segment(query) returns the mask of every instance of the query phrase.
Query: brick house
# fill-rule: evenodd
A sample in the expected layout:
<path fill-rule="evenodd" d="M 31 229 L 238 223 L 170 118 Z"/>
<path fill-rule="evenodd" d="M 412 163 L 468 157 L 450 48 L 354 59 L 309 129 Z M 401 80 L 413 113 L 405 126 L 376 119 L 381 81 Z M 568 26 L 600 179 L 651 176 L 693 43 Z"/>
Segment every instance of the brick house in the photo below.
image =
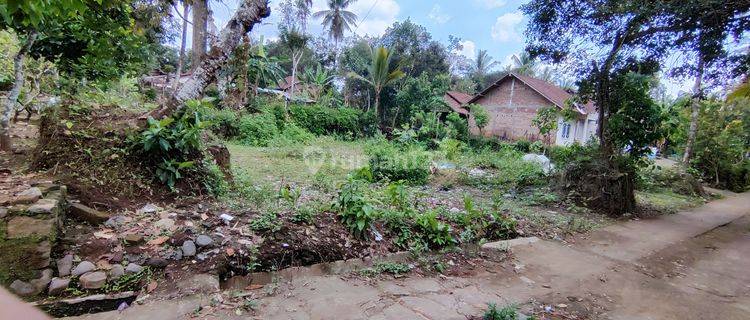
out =
<path fill-rule="evenodd" d="M 484 136 L 492 136 L 507 140 L 520 140 L 524 139 L 532 141 L 543 140 L 537 128 L 532 125 L 532 120 L 539 109 L 550 106 L 554 106 L 562 109 L 571 95 L 560 87 L 545 81 L 527 76 L 511 73 L 497 81 L 462 105 L 463 108 L 470 104 L 478 104 L 483 106 L 490 115 L 489 123 L 481 132 Z M 573 105 L 579 117 L 571 121 L 565 121 L 561 116 L 558 120 L 558 129 L 556 134 L 552 134 L 548 143 L 558 145 L 569 145 L 575 142 L 583 144 L 596 134 L 598 114 L 593 104 L 589 103 L 585 105 Z M 470 126 L 472 134 L 481 134 L 472 117 L 469 117 Z"/>

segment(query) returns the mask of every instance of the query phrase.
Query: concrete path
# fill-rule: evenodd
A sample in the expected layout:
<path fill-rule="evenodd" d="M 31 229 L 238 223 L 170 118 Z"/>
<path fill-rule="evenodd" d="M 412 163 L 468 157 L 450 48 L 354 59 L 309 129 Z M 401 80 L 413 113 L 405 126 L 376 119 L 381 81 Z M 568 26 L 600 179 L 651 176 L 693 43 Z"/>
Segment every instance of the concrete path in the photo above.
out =
<path fill-rule="evenodd" d="M 548 241 L 541 241 L 513 248 L 513 259 L 467 277 L 410 277 L 373 283 L 334 276 L 325 276 L 294 279 L 284 284 L 277 295 L 261 299 L 256 319 L 460 319 L 480 315 L 489 301 L 499 305 L 518 304 L 525 313 L 538 312 L 542 306 L 550 306 L 572 319 L 750 319 L 750 193 L 726 197 L 696 209 L 654 219 L 624 222 L 598 230 L 567 244 Z M 213 318 L 245 318 L 229 312 L 225 314 L 212 314 Z M 175 319 L 190 317 L 183 312 L 172 312 L 172 316 L 159 319 Z M 125 313 L 136 312 L 138 307 L 118 315 L 122 318 L 129 318 Z M 112 319 L 111 314 L 91 318 Z"/>

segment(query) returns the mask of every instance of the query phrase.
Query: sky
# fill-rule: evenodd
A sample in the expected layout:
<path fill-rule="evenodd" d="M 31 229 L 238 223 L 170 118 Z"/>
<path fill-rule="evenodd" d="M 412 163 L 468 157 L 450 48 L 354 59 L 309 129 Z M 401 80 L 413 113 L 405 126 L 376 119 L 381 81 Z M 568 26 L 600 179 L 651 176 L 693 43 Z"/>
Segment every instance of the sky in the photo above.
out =
<path fill-rule="evenodd" d="M 381 36 L 395 21 L 404 21 L 408 19 L 427 28 L 435 39 L 447 44 L 450 35 L 462 38 L 464 47 L 463 54 L 471 58 L 475 57 L 477 52 L 483 49 L 503 65 L 510 63 L 511 55 L 519 53 L 524 47 L 523 32 L 527 20 L 520 11 L 518 7 L 526 1 L 508 0 L 464 0 L 460 1 L 450 0 L 427 1 L 421 0 L 358 0 L 350 8 L 359 18 L 359 22 L 353 31 L 358 35 Z M 212 0 L 211 7 L 214 12 L 215 23 L 219 29 L 225 24 L 238 4 L 239 0 L 223 0 L 223 4 Z M 258 32 L 268 39 L 277 38 L 277 25 L 279 18 L 278 1 L 271 0 L 272 14 L 259 29 L 253 30 L 252 34 Z M 320 20 L 311 18 L 308 23 L 309 33 L 324 34 Z M 326 0 L 314 0 L 312 13 L 326 8 Z"/>
<path fill-rule="evenodd" d="M 462 54 L 469 58 L 474 58 L 479 50 L 486 50 L 498 63 L 498 69 L 511 63 L 512 55 L 520 53 L 524 47 L 524 32 L 528 20 L 520 10 L 520 6 L 529 0 L 438 0 L 434 1 L 416 0 L 358 0 L 349 8 L 359 17 L 359 22 L 353 31 L 358 35 L 380 36 L 395 22 L 409 20 L 425 27 L 435 39 L 447 45 L 450 34 L 462 39 L 463 48 Z M 259 34 L 270 40 L 276 39 L 278 35 L 277 26 L 280 19 L 279 0 L 271 0 L 272 14 L 259 28 L 255 28 L 251 33 L 255 37 Z M 219 30 L 227 22 L 238 5 L 239 0 L 211 0 L 210 6 L 214 14 L 215 24 Z M 690 90 L 690 80 L 682 80 L 664 81 L 669 95 L 674 96 Z M 320 20 L 311 17 L 308 23 L 308 32 L 315 34 L 325 34 Z M 316 12 L 326 8 L 326 0 L 314 0 L 312 12 Z"/>

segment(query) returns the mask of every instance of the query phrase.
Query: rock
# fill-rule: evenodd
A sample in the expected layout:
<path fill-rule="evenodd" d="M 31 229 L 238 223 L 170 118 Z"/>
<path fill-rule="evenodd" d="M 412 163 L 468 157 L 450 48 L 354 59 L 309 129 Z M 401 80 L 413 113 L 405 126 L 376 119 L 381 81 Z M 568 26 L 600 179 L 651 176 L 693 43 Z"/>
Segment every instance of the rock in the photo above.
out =
<path fill-rule="evenodd" d="M 138 273 L 142 271 L 143 269 L 143 267 L 139 265 L 132 263 L 131 263 L 126 266 L 125 271 L 126 273 L 131 274 Z"/>
<path fill-rule="evenodd" d="M 58 295 L 65 291 L 69 286 L 71 280 L 68 278 L 53 278 L 50 283 L 49 285 L 48 292 L 49 295 Z"/>
<path fill-rule="evenodd" d="M 38 294 L 35 287 L 29 283 L 23 281 L 17 280 L 16 280 L 11 283 L 10 288 L 13 292 L 19 296 L 23 297 L 27 297 L 32 296 Z"/>
<path fill-rule="evenodd" d="M 122 265 L 118 264 L 116 264 L 112 266 L 113 267 L 109 270 L 108 279 L 110 280 L 114 280 L 118 279 L 124 275 L 125 273 L 125 269 Z"/>
<path fill-rule="evenodd" d="M 49 214 L 59 214 L 59 201 L 55 199 L 49 199 L 45 198 L 38 201 L 32 205 L 28 207 L 26 211 L 30 214 L 34 215 Z"/>
<path fill-rule="evenodd" d="M 50 260 L 52 246 L 49 241 L 43 241 L 38 243 L 35 249 L 35 257 L 34 262 L 29 266 L 35 269 L 47 268 L 50 264 L 51 258 Z"/>
<path fill-rule="evenodd" d="M 163 230 L 170 230 L 174 228 L 175 222 L 173 219 L 168 218 L 164 218 L 159 220 L 153 225 L 157 228 Z"/>
<path fill-rule="evenodd" d="M 79 203 L 71 203 L 69 213 L 72 217 L 95 225 L 101 224 L 105 222 L 110 218 L 109 214 L 102 212 Z"/>
<path fill-rule="evenodd" d="M 14 204 L 30 204 L 35 202 L 43 197 L 42 191 L 38 188 L 32 187 L 16 195 L 16 197 L 9 203 Z"/>
<path fill-rule="evenodd" d="M 143 241 L 143 237 L 141 234 L 133 233 L 127 233 L 123 236 L 123 240 L 124 240 L 129 243 L 134 244 L 135 244 L 139 243 Z"/>
<path fill-rule="evenodd" d="M 213 239 L 208 236 L 204 235 L 199 235 L 196 239 L 195 243 L 200 247 L 205 247 L 210 245 L 213 243 Z"/>
<path fill-rule="evenodd" d="M 47 269 L 43 270 L 40 278 L 32 280 L 29 283 L 33 286 L 34 286 L 36 292 L 39 293 L 43 292 L 48 286 L 52 278 L 53 272 L 51 269 Z"/>
<path fill-rule="evenodd" d="M 149 258 L 146 262 L 146 265 L 149 266 L 157 268 L 162 268 L 166 267 L 169 263 L 166 259 L 158 257 L 151 257 L 153 258 Z"/>
<path fill-rule="evenodd" d="M 127 217 L 120 215 L 116 215 L 118 216 L 113 216 L 111 217 L 106 221 L 104 223 L 105 226 L 113 228 L 118 227 L 125 224 L 128 220 Z"/>
<path fill-rule="evenodd" d="M 535 154 L 525 154 L 522 159 L 526 162 L 535 163 L 541 166 L 544 173 L 546 174 L 550 172 L 552 168 L 552 166 L 549 158 L 543 155 Z"/>
<path fill-rule="evenodd" d="M 188 240 L 183 243 L 182 248 L 183 255 L 187 257 L 191 257 L 195 255 L 197 251 L 195 243 L 192 240 Z"/>
<path fill-rule="evenodd" d="M 183 256 L 183 254 L 182 250 L 178 249 L 171 249 L 166 252 L 167 253 L 163 256 L 165 259 L 177 261 L 182 260 Z"/>
<path fill-rule="evenodd" d="M 4 218 L 6 217 L 8 213 L 8 209 L 6 208 L 0 208 L 0 219 Z"/>
<path fill-rule="evenodd" d="M 140 209 L 136 211 L 139 214 L 152 214 L 157 212 L 160 208 L 157 206 L 153 204 L 150 203 L 145 205 Z"/>
<path fill-rule="evenodd" d="M 58 260 L 57 261 L 58 276 L 63 277 L 69 276 L 71 273 L 73 262 L 73 255 L 67 255 L 62 258 Z"/>
<path fill-rule="evenodd" d="M 71 275 L 75 277 L 81 275 L 85 273 L 90 272 L 96 269 L 96 266 L 91 262 L 87 261 L 83 261 L 80 263 L 72 270 Z"/>
<path fill-rule="evenodd" d="M 23 216 L 15 217 L 8 222 L 7 227 L 7 237 L 11 239 L 30 237 L 46 238 L 53 234 L 56 229 L 56 219 L 48 219 L 44 220 Z"/>
<path fill-rule="evenodd" d="M 101 271 L 97 271 L 95 272 L 90 272 L 83 275 L 79 278 L 79 282 L 82 288 L 87 289 L 100 289 L 105 285 L 107 280 L 107 276 L 105 272 Z"/>

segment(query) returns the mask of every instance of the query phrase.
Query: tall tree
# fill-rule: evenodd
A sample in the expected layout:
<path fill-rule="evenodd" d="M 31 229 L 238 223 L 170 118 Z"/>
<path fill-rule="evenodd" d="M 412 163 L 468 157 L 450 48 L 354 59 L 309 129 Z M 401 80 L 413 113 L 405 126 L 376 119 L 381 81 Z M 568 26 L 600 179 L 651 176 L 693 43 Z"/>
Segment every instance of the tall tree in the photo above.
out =
<path fill-rule="evenodd" d="M 306 34 L 307 32 L 307 21 L 311 13 L 313 2 L 312 0 L 296 0 L 297 14 L 302 32 Z"/>
<path fill-rule="evenodd" d="M 375 107 L 381 127 L 383 130 L 384 117 L 384 113 L 380 105 L 380 97 L 382 90 L 404 76 L 404 74 L 399 67 L 392 69 L 390 65 L 392 55 L 390 50 L 383 47 L 379 47 L 376 49 L 372 49 L 371 63 L 368 69 L 368 74 L 363 76 L 352 72 L 348 76 L 359 79 L 371 85 L 375 92 Z"/>
<path fill-rule="evenodd" d="M 328 9 L 313 13 L 313 17 L 317 19 L 321 18 L 323 19 L 322 24 L 328 31 L 329 36 L 338 44 L 343 38 L 345 31 L 351 31 L 352 26 L 356 26 L 357 15 L 346 9 L 357 0 L 328 0 L 327 3 Z"/>
<path fill-rule="evenodd" d="M 578 74 L 585 80 L 581 82 L 584 96 L 593 100 L 598 108 L 599 117 L 597 134 L 599 138 L 601 154 L 615 173 L 619 171 L 617 162 L 613 161 L 615 153 L 609 122 L 617 96 L 617 87 L 612 85 L 614 77 L 635 60 L 658 62 L 663 61 L 669 54 L 675 43 L 686 42 L 685 37 L 699 31 L 705 26 L 692 17 L 713 13 L 726 18 L 725 30 L 730 30 L 739 36 L 750 24 L 750 19 L 747 14 L 750 3 L 745 0 L 720 1 L 716 0 L 657 1 L 647 0 L 620 1 L 616 0 L 538 0 L 522 6 L 522 10 L 531 17 L 527 29 L 527 49 L 533 56 L 554 62 L 570 59 L 578 66 Z M 613 213 L 620 213 L 632 210 L 635 205 L 633 190 L 633 174 L 625 172 L 620 179 L 608 182 L 603 193 L 607 195 L 605 201 L 612 205 L 608 208 Z M 715 48 L 716 42 L 706 46 Z"/>
<path fill-rule="evenodd" d="M 291 76 L 292 80 L 289 97 L 289 101 L 293 101 L 296 89 L 296 84 L 298 80 L 297 75 L 297 71 L 300 62 L 303 57 L 309 37 L 295 29 L 290 29 L 282 26 L 280 36 L 280 40 L 284 46 L 285 46 L 290 50 L 292 55 L 291 57 L 292 63 Z"/>
<path fill-rule="evenodd" d="M 270 15 L 268 0 L 243 0 L 220 34 L 217 42 L 199 66 L 195 68 L 191 77 L 170 98 L 167 104 L 161 108 L 150 112 L 149 116 L 160 118 L 182 108 L 185 101 L 199 98 L 207 86 L 215 80 L 221 67 L 226 64 L 232 53 L 239 44 L 243 36 L 252 30 L 254 26 Z"/>
<path fill-rule="evenodd" d="M 200 64 L 206 52 L 208 31 L 208 0 L 193 0 L 193 9 L 192 14 L 193 18 L 192 25 L 193 32 L 192 37 L 192 63 L 193 69 L 197 68 Z"/>
<path fill-rule="evenodd" d="M 39 34 L 47 25 L 55 20 L 79 15 L 88 9 L 87 1 L 83 1 L 19 2 L 0 4 L 0 28 L 11 28 L 18 34 L 23 36 L 23 43 L 13 59 L 14 79 L 12 88 L 7 98 L 3 104 L 2 114 L 0 116 L 0 151 L 12 151 L 12 142 L 10 138 L 10 118 L 17 105 L 19 96 L 24 83 L 24 61 L 34 45 Z"/>
<path fill-rule="evenodd" d="M 480 50 L 477 54 L 472 67 L 471 76 L 477 84 L 477 90 L 482 90 L 487 83 L 487 76 L 491 69 L 495 67 L 498 63 L 494 59 L 492 56 L 490 56 L 486 50 Z"/>
<path fill-rule="evenodd" d="M 179 54 L 178 61 L 172 85 L 172 90 L 176 91 L 178 88 L 183 69 L 183 65 L 185 58 L 186 52 L 186 44 L 188 21 L 187 17 L 190 9 L 190 5 L 188 0 L 182 0 L 183 7 L 183 11 L 181 15 L 175 6 L 175 11 L 179 14 L 182 21 L 181 30 L 181 42 Z"/>

